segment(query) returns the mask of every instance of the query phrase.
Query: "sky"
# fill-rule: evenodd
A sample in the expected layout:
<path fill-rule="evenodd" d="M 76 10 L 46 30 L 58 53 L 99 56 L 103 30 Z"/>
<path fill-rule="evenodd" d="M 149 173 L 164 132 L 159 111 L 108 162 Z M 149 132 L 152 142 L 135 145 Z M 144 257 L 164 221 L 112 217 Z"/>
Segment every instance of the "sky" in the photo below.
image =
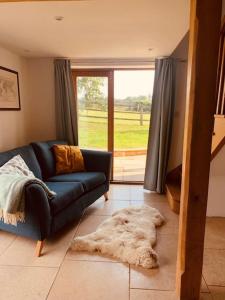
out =
<path fill-rule="evenodd" d="M 117 70 L 119 71 L 114 71 L 114 98 L 117 99 L 125 99 L 126 97 L 137 96 L 145 96 L 152 95 L 154 80 L 154 70 Z M 108 92 L 108 88 L 107 79 L 106 77 L 102 80 L 104 80 L 104 85 L 102 89 L 103 94 L 107 97 Z"/>
<path fill-rule="evenodd" d="M 147 95 L 152 94 L 154 79 L 154 70 L 135 70 L 129 71 L 125 70 L 121 70 L 119 71 L 115 71 L 114 74 L 114 95 L 115 99 L 123 99 L 130 96 L 134 96 Z"/>

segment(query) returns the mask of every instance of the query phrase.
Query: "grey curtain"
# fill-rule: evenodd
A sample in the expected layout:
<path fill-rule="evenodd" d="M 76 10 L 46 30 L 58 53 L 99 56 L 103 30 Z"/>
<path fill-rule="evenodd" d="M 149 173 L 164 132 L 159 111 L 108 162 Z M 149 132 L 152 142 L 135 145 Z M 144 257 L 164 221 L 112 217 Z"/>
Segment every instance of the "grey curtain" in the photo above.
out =
<path fill-rule="evenodd" d="M 163 58 L 161 59 L 156 59 L 155 66 L 155 75 L 153 91 L 152 104 L 151 116 L 149 132 L 149 136 L 144 184 L 144 188 L 159 193 L 163 193 L 164 191 L 165 183 L 169 154 L 172 130 L 174 103 L 174 84 L 173 59 L 169 58 Z"/>
<path fill-rule="evenodd" d="M 66 140 L 72 145 L 78 145 L 78 136 L 77 113 L 77 108 L 72 77 L 71 69 L 70 60 L 64 59 L 56 59 L 54 63 L 55 71 L 55 90 L 56 112 L 56 124 L 57 138 L 61 140 Z"/>

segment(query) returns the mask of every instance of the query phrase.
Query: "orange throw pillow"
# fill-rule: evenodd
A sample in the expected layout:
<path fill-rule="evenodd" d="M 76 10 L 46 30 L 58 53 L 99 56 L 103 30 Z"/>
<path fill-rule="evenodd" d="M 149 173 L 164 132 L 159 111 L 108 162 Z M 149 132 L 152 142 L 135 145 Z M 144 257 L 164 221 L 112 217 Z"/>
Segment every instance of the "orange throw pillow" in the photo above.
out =
<path fill-rule="evenodd" d="M 77 172 L 81 171 L 85 171 L 84 162 L 82 154 L 78 146 L 60 145 L 54 145 L 53 148 L 55 154 L 56 162 L 56 174 L 63 174 Z"/>

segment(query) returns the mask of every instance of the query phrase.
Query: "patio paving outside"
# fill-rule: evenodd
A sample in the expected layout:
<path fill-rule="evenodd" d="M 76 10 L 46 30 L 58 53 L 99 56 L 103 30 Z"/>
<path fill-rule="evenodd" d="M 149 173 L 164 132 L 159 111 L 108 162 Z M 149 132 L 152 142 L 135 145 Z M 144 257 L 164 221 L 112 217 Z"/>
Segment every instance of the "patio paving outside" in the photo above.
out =
<path fill-rule="evenodd" d="M 144 181 L 144 177 L 146 160 L 146 155 L 136 155 L 132 156 L 126 156 L 114 157 L 114 180 L 119 181 L 131 181 L 135 182 L 140 181 Z"/>

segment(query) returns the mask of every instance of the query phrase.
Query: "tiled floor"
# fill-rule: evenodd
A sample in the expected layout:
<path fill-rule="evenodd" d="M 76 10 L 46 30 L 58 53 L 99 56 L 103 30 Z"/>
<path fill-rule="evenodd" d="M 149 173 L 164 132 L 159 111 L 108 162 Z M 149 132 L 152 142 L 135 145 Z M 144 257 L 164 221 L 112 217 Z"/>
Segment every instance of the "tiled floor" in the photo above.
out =
<path fill-rule="evenodd" d="M 164 196 L 144 191 L 141 186 L 112 185 L 110 191 L 110 200 L 106 203 L 102 197 L 87 209 L 80 222 L 74 223 L 52 239 L 46 242 L 42 257 L 38 258 L 34 257 L 35 242 L 0 231 L 0 300 L 15 300 L 40 300 L 44 299 L 59 300 L 130 300 L 176 300 L 174 291 L 175 285 L 176 255 L 177 250 L 178 216 L 170 210 Z M 70 242 L 75 235 L 83 235 L 91 232 L 106 218 L 115 210 L 132 205 L 138 205 L 143 203 L 158 208 L 167 220 L 166 224 L 158 229 L 156 250 L 159 255 L 160 268 L 148 270 L 121 263 L 114 259 L 96 254 L 78 253 L 68 250 Z M 219 218 L 209 218 L 207 222 L 205 248 L 205 256 L 203 272 L 201 300 L 225 300 L 225 219 Z"/>

